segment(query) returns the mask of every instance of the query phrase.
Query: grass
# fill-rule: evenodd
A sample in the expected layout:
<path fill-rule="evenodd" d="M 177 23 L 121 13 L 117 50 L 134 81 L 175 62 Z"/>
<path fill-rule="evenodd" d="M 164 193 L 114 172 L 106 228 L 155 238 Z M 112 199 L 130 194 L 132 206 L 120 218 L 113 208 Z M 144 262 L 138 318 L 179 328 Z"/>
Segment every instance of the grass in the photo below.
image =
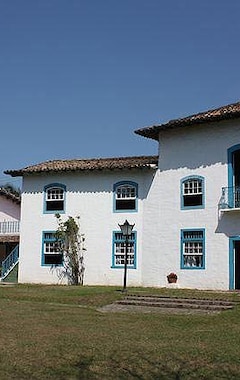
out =
<path fill-rule="evenodd" d="M 240 330 L 240 306 L 236 305 L 235 309 L 218 314 L 190 315 L 154 313 L 150 314 L 132 313 L 103 313 L 97 310 L 100 306 L 108 304 L 123 296 L 119 289 L 114 287 L 93 287 L 18 285 L 16 286 L 0 286 L 0 348 L 0 379 L 36 380 L 41 379 L 73 380 L 80 379 L 169 379 L 240 379 L 240 369 L 239 336 Z M 138 289 L 129 290 L 147 293 L 158 293 L 178 297 L 239 299 L 238 293 L 188 291 L 177 289 Z"/>

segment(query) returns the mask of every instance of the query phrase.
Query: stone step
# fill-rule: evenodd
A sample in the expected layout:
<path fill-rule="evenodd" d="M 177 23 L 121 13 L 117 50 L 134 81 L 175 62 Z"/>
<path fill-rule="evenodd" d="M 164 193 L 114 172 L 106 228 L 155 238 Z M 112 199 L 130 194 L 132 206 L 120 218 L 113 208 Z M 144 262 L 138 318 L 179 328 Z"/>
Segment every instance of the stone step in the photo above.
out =
<path fill-rule="evenodd" d="M 142 301 L 126 300 L 121 300 L 116 302 L 121 305 L 141 306 L 148 307 L 170 308 L 192 309 L 211 310 L 223 310 L 232 309 L 233 307 L 234 306 L 213 305 L 208 305 L 185 303 L 165 302 L 146 302 Z"/>
<path fill-rule="evenodd" d="M 178 298 L 150 295 L 146 296 L 129 294 L 124 299 L 116 301 L 118 304 L 123 305 L 139 306 L 150 307 L 169 308 L 190 309 L 213 310 L 218 311 L 232 309 L 236 303 L 224 300 L 202 299 Z"/>

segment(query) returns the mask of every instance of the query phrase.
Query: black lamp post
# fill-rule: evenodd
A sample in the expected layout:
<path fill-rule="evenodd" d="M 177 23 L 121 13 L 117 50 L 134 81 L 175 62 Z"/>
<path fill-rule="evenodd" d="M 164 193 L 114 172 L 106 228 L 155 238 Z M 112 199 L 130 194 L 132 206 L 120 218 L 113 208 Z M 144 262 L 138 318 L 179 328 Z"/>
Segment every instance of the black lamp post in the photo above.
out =
<path fill-rule="evenodd" d="M 124 224 L 121 225 L 119 224 L 122 234 L 125 239 L 125 247 L 124 266 L 124 278 L 123 287 L 123 291 L 126 291 L 127 270 L 128 249 L 128 242 L 129 238 L 131 235 L 134 225 L 129 224 L 129 223 L 126 219 L 124 223 Z"/>

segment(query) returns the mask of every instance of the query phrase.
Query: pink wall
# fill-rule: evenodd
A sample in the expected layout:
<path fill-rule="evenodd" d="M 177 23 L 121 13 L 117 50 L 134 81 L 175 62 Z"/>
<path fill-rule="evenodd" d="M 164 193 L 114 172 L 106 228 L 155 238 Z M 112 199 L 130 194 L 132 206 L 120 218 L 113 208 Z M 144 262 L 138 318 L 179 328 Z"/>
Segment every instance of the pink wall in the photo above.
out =
<path fill-rule="evenodd" d="M 10 199 L 8 199 L 4 196 L 0 195 L 0 222 L 6 220 L 20 220 L 20 204 L 18 204 L 14 202 Z"/>

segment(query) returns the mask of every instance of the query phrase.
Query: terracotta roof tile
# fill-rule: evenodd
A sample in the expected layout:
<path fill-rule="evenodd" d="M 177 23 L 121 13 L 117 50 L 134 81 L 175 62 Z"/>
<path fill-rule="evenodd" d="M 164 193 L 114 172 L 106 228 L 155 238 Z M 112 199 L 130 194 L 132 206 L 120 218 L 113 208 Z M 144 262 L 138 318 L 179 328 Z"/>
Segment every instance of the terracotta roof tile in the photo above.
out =
<path fill-rule="evenodd" d="M 214 109 L 199 113 L 183 118 L 175 119 L 163 124 L 150 126 L 136 130 L 135 133 L 141 135 L 145 137 L 150 138 L 157 140 L 160 130 L 170 129 L 176 128 L 198 124 L 213 122 L 230 119 L 239 118 L 240 116 L 240 102 L 235 103 L 224 106 Z"/>
<path fill-rule="evenodd" d="M 22 169 L 16 170 L 7 170 L 3 172 L 6 174 L 8 174 L 14 177 L 35 174 L 39 173 L 54 172 L 84 171 L 103 170 L 125 169 L 142 168 L 150 168 L 158 163 L 158 156 L 138 156 L 134 157 L 129 157 L 107 158 L 83 159 L 61 160 L 56 160 L 48 161 L 34 165 L 26 167 Z"/>
<path fill-rule="evenodd" d="M 16 195 L 17 194 L 14 194 L 9 191 L 3 187 L 0 187 L 0 195 L 4 196 L 9 199 L 10 199 L 14 202 L 18 204 L 22 203 L 21 202 L 21 197 Z"/>

